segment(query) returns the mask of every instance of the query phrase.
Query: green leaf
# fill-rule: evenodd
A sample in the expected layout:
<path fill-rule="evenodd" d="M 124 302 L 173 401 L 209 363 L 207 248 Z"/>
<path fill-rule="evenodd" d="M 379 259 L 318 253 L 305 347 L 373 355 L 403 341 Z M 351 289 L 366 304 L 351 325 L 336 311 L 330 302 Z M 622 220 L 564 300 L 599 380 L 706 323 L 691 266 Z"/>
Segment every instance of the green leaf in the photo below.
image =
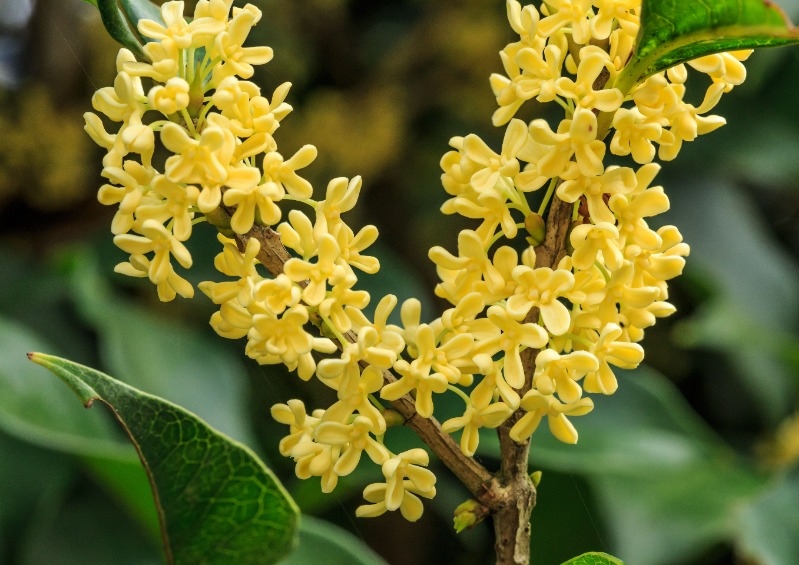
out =
<path fill-rule="evenodd" d="M 160 13 L 158 6 L 146 0 L 85 0 L 98 7 L 103 24 L 111 37 L 128 49 L 140 60 L 148 60 L 142 50 L 145 40 L 137 31 L 137 24 L 140 19 L 145 18 L 161 22 Z"/>
<path fill-rule="evenodd" d="M 756 497 L 763 489 L 765 478 L 758 476 L 735 460 L 710 461 L 700 464 L 694 464 L 678 470 L 667 470 L 634 476 L 608 474 L 589 477 L 592 495 L 603 508 L 603 523 L 611 530 L 614 541 L 614 551 L 628 562 L 638 565 L 657 565 L 665 563 L 699 562 L 695 559 L 714 545 L 733 540 L 736 533 L 732 527 L 732 518 L 746 500 Z"/>
<path fill-rule="evenodd" d="M 747 558 L 740 561 L 771 565 L 777 565 L 789 563 L 799 563 L 799 537 L 795 536 L 799 528 L 799 516 L 796 511 L 799 506 L 799 475 L 795 474 L 776 481 L 758 497 L 751 501 L 749 505 L 740 511 L 738 523 L 738 547 Z"/>
<path fill-rule="evenodd" d="M 159 513 L 165 552 L 169 563 L 257 564 L 275 562 L 287 555 L 294 547 L 299 517 L 296 506 L 278 480 L 248 448 L 222 435 L 184 409 L 156 397 L 136 390 L 97 371 L 61 358 L 39 353 L 30 353 L 30 359 L 48 369 L 65 382 L 88 408 L 96 399 L 108 405 L 135 446 L 148 473 Z"/>
<path fill-rule="evenodd" d="M 787 45 L 799 42 L 799 31 L 792 25 L 783 12 L 774 2 L 762 0 L 712 0 L 696 1 L 674 0 L 642 0 L 641 24 L 633 57 L 613 85 L 625 93 L 648 76 L 698 57 L 725 51 L 748 49 L 759 47 Z"/>
<path fill-rule="evenodd" d="M 22 326 L 0 318 L 0 359 L 4 360 L 0 366 L 0 428 L 18 438 L 42 447 L 84 456 L 135 458 L 133 451 L 122 439 L 108 420 L 94 417 L 76 404 L 63 402 L 63 395 L 56 391 L 48 378 L 28 362 L 25 356 L 31 350 L 49 348 L 48 344 Z"/>
<path fill-rule="evenodd" d="M 571 559 L 561 565 L 624 565 L 622 561 L 608 554 L 599 552 L 590 552 Z"/>
<path fill-rule="evenodd" d="M 305 565 L 309 563 L 323 563 L 327 565 L 385 565 L 385 561 L 381 558 L 362 541 L 343 529 L 328 522 L 305 515 L 300 525 L 299 540 L 299 547 L 286 560 L 281 561 L 281 565 Z"/>
<path fill-rule="evenodd" d="M 78 312 L 97 335 L 103 369 L 131 386 L 171 401 L 195 413 L 216 429 L 250 446 L 255 445 L 248 415 L 246 390 L 247 376 L 242 360 L 245 356 L 234 354 L 224 341 L 209 330 L 206 336 L 184 323 L 147 311 L 114 292 L 92 252 L 77 250 L 64 259 L 69 275 L 68 289 Z"/>

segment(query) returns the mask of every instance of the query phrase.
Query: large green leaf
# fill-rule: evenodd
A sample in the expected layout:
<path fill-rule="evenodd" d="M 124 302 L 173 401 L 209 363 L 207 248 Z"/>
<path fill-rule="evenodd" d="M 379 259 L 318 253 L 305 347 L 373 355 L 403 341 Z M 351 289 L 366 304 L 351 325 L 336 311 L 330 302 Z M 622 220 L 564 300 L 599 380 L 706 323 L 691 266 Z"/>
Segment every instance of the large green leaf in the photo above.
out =
<path fill-rule="evenodd" d="M 248 448 L 222 435 L 187 411 L 166 401 L 139 391 L 93 369 L 57 357 L 32 352 L 30 359 L 47 368 L 64 381 L 88 408 L 96 399 L 108 405 L 134 444 L 149 475 L 161 522 L 165 551 L 169 563 L 257 564 L 275 562 L 289 553 L 295 544 L 299 515 L 295 504 L 278 480 Z"/>
<path fill-rule="evenodd" d="M 760 0 L 642 0 L 641 26 L 637 40 L 634 55 L 614 85 L 626 93 L 636 84 L 651 75 L 695 58 L 719 52 L 769 46 L 787 45 L 799 42 L 799 34 L 775 2 Z"/>

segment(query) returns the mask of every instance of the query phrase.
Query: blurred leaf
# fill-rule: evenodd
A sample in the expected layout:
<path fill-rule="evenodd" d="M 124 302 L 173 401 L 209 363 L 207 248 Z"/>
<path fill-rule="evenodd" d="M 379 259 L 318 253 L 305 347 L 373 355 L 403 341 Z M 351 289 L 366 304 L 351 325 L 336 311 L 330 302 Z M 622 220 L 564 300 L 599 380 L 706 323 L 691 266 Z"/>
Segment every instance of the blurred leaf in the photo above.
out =
<path fill-rule="evenodd" d="M 310 516 L 303 515 L 300 525 L 299 536 L 299 547 L 286 559 L 281 561 L 281 565 L 305 565 L 309 563 L 323 563 L 327 565 L 382 565 L 386 562 L 381 558 L 362 541 L 345 530 L 328 522 L 314 518 Z"/>
<path fill-rule="evenodd" d="M 590 552 L 592 553 L 587 553 L 564 562 L 562 565 L 624 565 L 623 562 L 605 553 Z"/>
<path fill-rule="evenodd" d="M 0 562 L 5 562 L 4 557 L 14 553 L 20 541 L 25 534 L 25 527 L 33 515 L 45 508 L 50 508 L 56 501 L 61 499 L 65 490 L 75 473 L 75 465 L 67 455 L 50 451 L 25 443 L 0 431 Z"/>
<path fill-rule="evenodd" d="M 135 457 L 135 453 L 116 432 L 109 420 L 95 417 L 76 404 L 63 402 L 63 396 L 42 373 L 26 361 L 25 354 L 32 350 L 48 348 L 47 344 L 24 328 L 0 318 L 0 359 L 4 360 L 0 367 L 0 427 L 8 433 L 25 441 L 44 447 L 81 455 L 108 457 Z"/>
<path fill-rule="evenodd" d="M 249 445 L 255 445 L 247 416 L 245 390 L 246 373 L 242 362 L 226 348 L 222 338 L 215 336 L 206 337 L 192 329 L 151 313 L 131 303 L 114 293 L 97 266 L 94 257 L 87 252 L 75 252 L 70 256 L 71 287 L 76 305 L 81 315 L 97 331 L 101 358 L 107 371 L 137 388 L 179 404 L 196 413 L 217 429 Z"/>
<path fill-rule="evenodd" d="M 597 474 L 590 477 L 593 492 L 603 509 L 603 521 L 610 529 L 614 550 L 624 561 L 638 565 L 658 565 L 688 561 L 712 546 L 734 538 L 730 517 L 746 499 L 755 496 L 763 487 L 764 480 L 732 460 L 712 460 L 688 465 L 681 469 L 667 469 L 634 476 L 615 474 Z"/>
<path fill-rule="evenodd" d="M 157 542 L 149 539 L 129 520 L 99 491 L 79 490 L 65 501 L 60 497 L 51 497 L 49 506 L 42 508 L 35 519 L 30 522 L 17 552 L 13 565 L 88 565 L 101 564 L 156 565 L 164 563 Z"/>
<path fill-rule="evenodd" d="M 799 310 L 799 270 L 768 231 L 754 211 L 756 206 L 739 187 L 721 177 L 709 178 L 700 175 L 671 183 L 680 190 L 670 198 L 672 207 L 666 220 L 679 226 L 692 248 L 686 274 L 703 280 L 718 293 L 714 301 L 705 305 L 692 317 L 675 329 L 675 336 L 685 345 L 711 348 L 722 351 L 731 359 L 730 365 L 736 368 L 735 374 L 751 396 L 753 405 L 770 424 L 775 424 L 790 410 L 795 389 L 793 378 L 778 358 L 785 336 L 794 330 Z"/>
<path fill-rule="evenodd" d="M 161 521 L 167 561 L 183 563 L 273 563 L 286 555 L 294 545 L 299 515 L 295 504 L 274 476 L 248 448 L 222 435 L 184 409 L 156 397 L 143 393 L 90 368 L 41 353 L 30 354 L 31 360 L 50 370 L 70 387 L 88 408 L 97 399 L 109 406 L 134 444 L 150 477 Z"/>
<path fill-rule="evenodd" d="M 799 42 L 799 34 L 782 11 L 774 2 L 761 0 L 715 0 L 711 2 L 679 2 L 672 0 L 642 0 L 641 26 L 632 58 L 614 84 L 625 93 L 648 76 L 696 58 L 719 52 L 769 46 L 789 45 Z"/>
<path fill-rule="evenodd" d="M 796 510 L 799 506 L 799 475 L 795 474 L 776 481 L 740 511 L 738 523 L 738 548 L 746 557 L 746 562 L 755 562 L 761 565 L 781 565 L 791 563 L 799 563 L 799 538 L 796 534 L 799 530 L 799 515 Z"/>

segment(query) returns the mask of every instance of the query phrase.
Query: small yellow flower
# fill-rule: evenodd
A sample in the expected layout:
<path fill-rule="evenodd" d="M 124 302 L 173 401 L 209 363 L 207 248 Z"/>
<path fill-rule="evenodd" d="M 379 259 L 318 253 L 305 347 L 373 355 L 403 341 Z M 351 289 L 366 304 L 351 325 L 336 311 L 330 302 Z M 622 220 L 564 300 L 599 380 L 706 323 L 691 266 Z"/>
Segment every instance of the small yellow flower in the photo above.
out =
<path fill-rule="evenodd" d="M 570 272 L 562 269 L 553 270 L 547 267 L 533 269 L 524 265 L 520 265 L 513 269 L 513 279 L 517 282 L 518 286 L 515 294 L 507 300 L 507 311 L 515 319 L 522 320 L 532 308 L 538 307 L 545 326 L 553 335 L 560 335 L 568 331 L 571 324 L 569 310 L 558 299 L 573 289 L 575 281 L 574 275 Z"/>
<path fill-rule="evenodd" d="M 589 413 L 593 408 L 593 401 L 589 398 L 582 398 L 575 402 L 568 404 L 564 404 L 551 395 L 545 395 L 534 389 L 530 389 L 522 399 L 521 406 L 526 412 L 514 425 L 509 434 L 513 440 L 520 443 L 528 440 L 535 431 L 543 417 L 547 417 L 550 430 L 555 437 L 564 443 L 577 444 L 578 434 L 572 423 L 568 420 L 567 416 L 579 416 Z"/>
<path fill-rule="evenodd" d="M 436 479 L 432 472 L 422 467 L 429 464 L 429 457 L 424 450 L 416 448 L 401 453 L 385 461 L 382 465 L 382 472 L 386 479 L 385 483 L 374 483 L 367 486 L 364 490 L 364 498 L 372 504 L 359 506 L 356 510 L 356 515 L 360 517 L 373 517 L 378 516 L 388 511 L 400 510 L 403 516 L 410 521 L 417 521 L 423 513 L 423 506 L 418 497 L 433 498 L 436 493 L 435 485 Z"/>
<path fill-rule="evenodd" d="M 488 404 L 484 399 L 481 403 L 473 397 L 463 415 L 445 421 L 442 425 L 442 431 L 451 434 L 458 430 L 463 429 L 460 446 L 464 454 L 471 456 L 475 455 L 479 442 L 479 428 L 495 428 L 504 423 L 514 410 L 502 402 Z"/>
<path fill-rule="evenodd" d="M 150 104 L 153 108 L 166 115 L 170 115 L 188 107 L 189 103 L 189 84 L 183 78 L 173 77 L 168 80 L 164 86 L 158 85 L 150 89 L 147 95 Z"/>

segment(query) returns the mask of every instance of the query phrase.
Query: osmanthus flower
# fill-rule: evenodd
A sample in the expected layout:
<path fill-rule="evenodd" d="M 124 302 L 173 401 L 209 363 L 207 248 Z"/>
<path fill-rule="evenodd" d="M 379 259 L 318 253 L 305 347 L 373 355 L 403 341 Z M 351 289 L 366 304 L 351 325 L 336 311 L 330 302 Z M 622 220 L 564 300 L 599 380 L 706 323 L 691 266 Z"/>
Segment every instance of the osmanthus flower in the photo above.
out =
<path fill-rule="evenodd" d="M 608 202 L 609 207 L 618 220 L 617 225 L 621 241 L 626 245 L 635 244 L 646 250 L 653 250 L 659 248 L 662 243 L 660 236 L 648 226 L 645 218 L 655 216 L 667 211 L 670 207 L 669 201 L 662 187 L 653 187 L 630 195 L 618 194 L 611 197 Z"/>
<path fill-rule="evenodd" d="M 150 185 L 149 198 L 140 203 L 135 212 L 137 221 L 142 221 L 151 218 L 161 223 L 169 222 L 173 233 L 178 240 L 185 241 L 190 238 L 195 214 L 194 208 L 199 196 L 199 191 L 196 186 L 179 184 L 168 180 L 164 175 L 159 174 L 154 177 Z"/>
<path fill-rule="evenodd" d="M 177 239 L 167 228 L 156 220 L 148 219 L 143 222 L 139 229 L 142 235 L 128 234 L 121 234 L 114 237 L 115 245 L 133 256 L 144 256 L 152 252 L 153 258 L 148 262 L 146 274 L 154 284 L 159 285 L 165 282 L 173 273 L 170 257 L 174 256 L 180 265 L 185 268 L 191 267 L 192 263 L 191 254 L 182 242 Z"/>
<path fill-rule="evenodd" d="M 264 224 L 273 225 L 279 222 L 282 213 L 276 203 L 281 200 L 285 194 L 280 184 L 269 181 L 255 184 L 248 183 L 238 188 L 229 188 L 224 192 L 223 201 L 226 206 L 236 207 L 230 222 L 233 232 L 244 234 L 250 230 L 255 222 L 256 212 Z"/>
<path fill-rule="evenodd" d="M 556 133 L 552 131 L 548 123 L 542 119 L 537 119 L 531 122 L 529 129 L 532 141 L 546 149 L 544 156 L 536 162 L 536 171 L 544 176 L 552 178 L 561 176 L 566 170 L 573 156 L 580 172 L 586 177 L 601 175 L 604 170 L 603 160 L 606 148 L 604 142 L 596 138 L 598 128 L 596 115 L 589 109 L 577 108 L 571 119 L 561 120 Z M 522 151 L 521 157 L 528 161 L 532 161 Z"/>
<path fill-rule="evenodd" d="M 616 218 L 608 206 L 605 195 L 628 194 L 637 188 L 638 182 L 635 171 L 628 167 L 621 167 L 611 166 L 598 176 L 585 176 L 576 167 L 572 167 L 562 175 L 564 180 L 557 188 L 557 196 L 566 202 L 576 202 L 581 198 L 585 198 L 590 218 L 595 223 L 605 222 L 615 224 Z"/>
<path fill-rule="evenodd" d="M 281 454 L 294 459 L 296 463 L 295 473 L 299 479 L 306 479 L 316 475 L 322 477 L 322 491 L 331 492 L 337 484 L 338 475 L 332 470 L 338 459 L 341 449 L 338 445 L 329 445 L 318 443 L 314 440 L 314 434 L 323 414 L 322 410 L 314 411 L 313 415 L 308 415 L 302 401 L 293 398 L 286 404 L 277 404 L 272 406 L 271 413 L 274 420 L 289 426 L 289 434 L 280 441 L 279 448 Z"/>
<path fill-rule="evenodd" d="M 116 235 L 126 233 L 131 230 L 135 222 L 135 214 L 145 195 L 156 171 L 150 167 L 146 167 L 133 160 L 125 160 L 121 167 L 107 166 L 103 168 L 101 175 L 110 180 L 110 184 L 105 184 L 98 190 L 98 201 L 105 205 L 119 204 L 119 207 L 111 223 L 111 232 Z"/>
<path fill-rule="evenodd" d="M 216 333 L 222 337 L 229 339 L 239 339 L 247 336 L 253 324 L 252 320 L 253 316 L 251 312 L 252 306 L 248 309 L 243 307 L 236 301 L 229 301 L 221 304 L 220 309 L 212 314 L 209 323 Z M 202 291 L 203 286 L 199 285 Z"/>
<path fill-rule="evenodd" d="M 380 411 L 371 403 L 369 396 L 378 392 L 383 385 L 383 372 L 375 366 L 369 366 L 361 373 L 356 364 L 357 373 L 344 373 L 337 387 L 337 393 L 338 401 L 325 411 L 324 421 L 347 423 L 355 411 L 370 422 L 370 430 L 376 435 L 382 435 L 386 430 L 386 421 Z"/>
<path fill-rule="evenodd" d="M 493 429 L 505 422 L 514 410 L 503 402 L 490 403 L 491 398 L 484 395 L 472 395 L 463 415 L 449 419 L 442 423 L 442 430 L 450 434 L 463 429 L 460 441 L 460 447 L 464 454 L 472 456 L 476 453 L 479 443 L 479 428 L 486 428 Z"/>
<path fill-rule="evenodd" d="M 248 333 L 248 340 L 245 351 L 247 355 L 262 364 L 272 364 L 283 363 L 291 370 L 297 370 L 299 378 L 309 381 L 317 367 L 311 351 L 331 354 L 336 350 L 336 346 L 330 339 L 313 337 L 304 327 L 309 320 L 308 308 L 304 305 L 298 304 L 285 310 L 279 317 L 269 312 L 255 314 L 252 319 L 252 327 Z"/>
<path fill-rule="evenodd" d="M 598 257 L 602 258 L 602 262 L 609 270 L 618 270 L 625 259 L 620 247 L 618 228 L 610 222 L 600 222 L 596 224 L 582 224 L 574 227 L 570 235 L 570 241 L 574 249 L 572 256 L 572 263 L 576 269 L 585 270 L 593 266 Z"/>
<path fill-rule="evenodd" d="M 528 129 L 523 120 L 511 120 L 506 130 L 500 154 L 496 154 L 480 137 L 474 134 L 467 135 L 463 142 L 463 149 L 467 158 L 480 166 L 470 178 L 471 186 L 480 194 L 494 189 L 501 177 L 514 177 L 520 170 L 520 166 L 517 156 L 518 152 L 527 141 L 528 137 Z"/>
<path fill-rule="evenodd" d="M 622 156 L 631 155 L 637 164 L 644 164 L 652 162 L 656 154 L 654 143 L 662 143 L 666 145 L 671 145 L 675 142 L 674 134 L 663 128 L 659 120 L 644 115 L 636 108 L 621 108 L 614 114 L 613 125 L 615 131 L 609 148 L 613 154 Z"/>
<path fill-rule="evenodd" d="M 353 276 L 337 262 L 341 254 L 341 250 L 335 238 L 329 234 L 324 234 L 318 242 L 317 259 L 315 263 L 295 257 L 288 260 L 284 266 L 284 272 L 294 282 L 309 281 L 302 293 L 303 300 L 310 306 L 317 306 L 326 298 L 327 286 L 328 282 L 333 285 L 340 284 Z"/>
<path fill-rule="evenodd" d="M 620 90 L 614 88 L 597 90 L 593 89 L 595 82 L 603 71 L 610 72 L 612 64 L 608 53 L 597 46 L 589 45 L 580 49 L 579 55 L 580 59 L 576 76 L 574 80 L 568 77 L 561 77 L 555 81 L 555 91 L 562 97 L 574 100 L 581 108 L 594 109 L 604 112 L 614 112 L 620 107 L 624 97 Z"/>
<path fill-rule="evenodd" d="M 627 34 L 636 36 L 640 23 L 641 0 L 593 0 L 592 4 L 596 9 L 596 14 L 590 24 L 592 37 L 600 40 L 609 38 L 616 25 Z"/>
<path fill-rule="evenodd" d="M 474 285 L 484 279 L 489 291 L 495 291 L 504 286 L 505 281 L 488 256 L 485 242 L 473 230 L 462 230 L 458 237 L 458 256 L 453 255 L 440 246 L 435 246 L 429 250 L 429 257 L 439 268 L 456 273 L 453 283 L 467 294 L 474 291 Z"/>
<path fill-rule="evenodd" d="M 368 389 L 368 394 L 375 393 L 382 383 L 382 377 L 379 370 L 390 369 L 397 360 L 397 352 L 383 346 L 380 333 L 373 327 L 367 325 L 358 332 L 357 341 L 353 343 L 349 342 L 342 344 L 342 351 L 340 357 L 322 359 L 317 366 L 317 376 L 324 381 L 336 381 L 340 384 L 334 387 L 339 390 L 348 385 L 358 384 L 358 381 L 368 378 L 370 383 L 377 383 L 377 390 Z M 375 381 L 372 374 L 363 374 L 360 365 L 361 361 L 377 369 L 379 381 Z"/>
<path fill-rule="evenodd" d="M 473 354 L 486 354 L 492 356 L 498 353 L 503 353 L 504 365 L 503 374 L 505 382 L 514 389 L 521 389 L 526 381 L 520 353 L 521 348 L 533 348 L 537 349 L 545 346 L 549 338 L 549 334 L 540 326 L 534 323 L 520 323 L 517 318 L 503 305 L 493 305 L 487 309 L 487 319 L 502 332 L 493 337 L 480 341 L 474 349 Z"/>
<path fill-rule="evenodd" d="M 418 412 L 424 417 L 430 417 L 433 412 L 433 393 L 442 393 L 446 391 L 450 383 L 455 384 L 461 380 L 462 374 L 458 366 L 460 362 L 468 362 L 468 356 L 473 347 L 474 337 L 468 334 L 459 334 L 438 345 L 432 327 L 427 324 L 422 324 L 416 329 L 413 342 L 415 357 L 411 362 L 401 358 L 394 365 L 394 370 L 401 375 L 400 379 L 383 387 L 381 397 L 389 401 L 396 400 L 414 390 L 416 391 L 415 405 Z"/>
<path fill-rule="evenodd" d="M 533 377 L 533 387 L 543 395 L 557 394 L 558 398 L 567 404 L 576 402 L 582 397 L 582 388 L 576 383 L 588 373 L 599 369 L 599 363 L 597 359 L 591 352 L 581 351 L 575 351 L 565 354 L 561 354 L 552 349 L 544 349 L 537 354 L 535 363 L 536 367 Z"/>
<path fill-rule="evenodd" d="M 584 397 L 572 403 L 563 403 L 552 395 L 546 395 L 533 388 L 524 395 L 521 402 L 521 408 L 526 412 L 511 429 L 509 436 L 515 441 L 520 443 L 529 439 L 537 428 L 541 420 L 546 415 L 550 431 L 557 439 L 565 443 L 573 444 L 577 443 L 578 434 L 574 426 L 566 416 L 580 416 L 591 412 L 594 406 L 592 398 Z"/>
<path fill-rule="evenodd" d="M 201 282 L 198 287 L 216 304 L 221 304 L 235 299 L 242 307 L 248 307 L 254 299 L 256 285 L 263 280 L 256 267 L 258 263 L 256 257 L 260 251 L 260 244 L 256 238 L 249 239 L 243 254 L 239 252 L 234 241 L 219 233 L 217 237 L 224 250 L 215 257 L 214 266 L 221 273 L 235 278 L 238 280 L 215 283 L 208 281 Z M 280 315 L 282 309 L 274 313 Z"/>
<path fill-rule="evenodd" d="M 748 59 L 754 50 L 740 50 L 709 55 L 690 60 L 687 64 L 698 71 L 707 74 L 715 82 L 721 82 L 725 84 L 724 92 L 729 92 L 735 86 L 742 84 L 746 77 L 746 69 L 742 62 Z"/>
<path fill-rule="evenodd" d="M 554 335 L 560 335 L 568 331 L 571 324 L 569 310 L 559 299 L 573 290 L 575 281 L 573 273 L 561 269 L 553 270 L 547 267 L 534 269 L 524 265 L 520 265 L 513 269 L 513 278 L 517 285 L 516 293 L 507 300 L 507 312 L 514 318 L 519 320 L 524 319 L 528 312 L 535 307 L 539 309 L 542 320 L 547 330 Z"/>
<path fill-rule="evenodd" d="M 267 309 L 277 315 L 281 314 L 284 310 L 299 303 L 301 298 L 302 288 L 283 273 L 271 279 L 264 279 L 256 283 L 253 292 L 253 296 L 256 302 L 260 303 Z"/>
<path fill-rule="evenodd" d="M 496 126 L 504 125 L 513 117 L 524 102 L 533 98 L 542 103 L 554 101 L 557 96 L 555 81 L 561 77 L 562 66 L 568 52 L 565 38 L 561 35 L 551 38 L 548 45 L 541 41 L 539 47 L 525 47 L 516 52 L 508 48 L 500 52 L 506 76 L 495 73 L 490 76 L 491 87 L 496 97 L 499 107 L 492 116 L 492 123 Z"/>
<path fill-rule="evenodd" d="M 435 335 L 441 335 L 445 338 L 450 335 L 465 334 L 471 334 L 477 342 L 495 337 L 498 333 L 498 328 L 492 321 L 484 317 L 477 317 L 485 310 L 485 302 L 480 293 L 475 292 L 467 295 L 454 306 L 443 312 L 441 316 L 430 324 Z"/>
<path fill-rule="evenodd" d="M 140 33 L 147 37 L 161 41 L 170 40 L 176 45 L 178 49 L 186 49 L 192 46 L 193 41 L 192 32 L 190 25 L 183 16 L 184 4 L 181 0 L 180 2 L 168 2 L 162 5 L 160 11 L 165 26 L 153 20 L 145 19 L 140 20 L 137 27 Z"/>
<path fill-rule="evenodd" d="M 697 136 L 709 133 L 726 124 L 726 120 L 720 116 L 702 116 L 717 105 L 727 85 L 725 83 L 717 82 L 710 86 L 701 105 L 697 107 L 684 102 L 679 105 L 679 109 L 669 113 L 665 116 L 669 120 L 670 130 L 675 140 L 670 144 L 661 143 L 658 155 L 663 160 L 673 160 L 677 155 L 684 141 L 694 141 Z"/>
<path fill-rule="evenodd" d="M 373 517 L 381 515 L 387 511 L 394 511 L 399 509 L 405 518 L 410 521 L 417 521 L 423 513 L 423 507 L 419 496 L 426 498 L 434 498 L 436 491 L 435 487 L 436 477 L 432 472 L 424 467 L 429 464 L 429 456 L 423 449 L 415 448 L 390 457 L 382 465 L 382 472 L 385 478 L 385 483 L 373 483 L 364 488 L 363 497 L 372 504 L 359 506 L 356 510 L 356 515 L 360 517 Z"/>
<path fill-rule="evenodd" d="M 375 345 L 383 349 L 387 349 L 398 355 L 404 350 L 405 346 L 401 328 L 388 323 L 388 319 L 396 305 L 398 301 L 397 296 L 389 294 L 383 297 L 376 306 L 372 322 L 367 318 L 361 310 L 346 306 L 345 311 L 352 323 L 352 329 L 358 333 L 365 328 L 371 328 L 376 332 L 377 338 Z"/>
<path fill-rule="evenodd" d="M 618 384 L 610 364 L 623 369 L 635 369 L 644 359 L 644 350 L 639 344 L 624 341 L 622 337 L 623 331 L 621 327 L 616 324 L 606 324 L 598 335 L 593 335 L 588 338 L 593 344 L 590 349 L 590 353 L 595 357 L 599 364 L 598 369 L 586 373 L 583 383 L 583 390 L 589 393 L 612 394 L 618 389 Z"/>
<path fill-rule="evenodd" d="M 371 422 L 368 418 L 359 415 L 354 418 L 351 423 L 343 423 L 336 421 L 322 421 L 318 424 L 313 432 L 314 441 L 323 444 L 340 446 L 341 453 L 333 468 L 334 472 L 339 476 L 349 475 L 357 466 L 364 451 L 374 463 L 381 465 L 392 456 L 387 448 L 372 436 L 374 430 Z"/>
<path fill-rule="evenodd" d="M 494 361 L 490 355 L 481 353 L 474 355 L 474 361 L 478 368 L 479 373 L 484 376 L 471 392 L 471 399 L 479 404 L 488 404 L 493 401 L 496 393 L 508 407 L 515 411 L 519 406 L 521 399 L 517 391 L 506 382 L 503 372 L 503 368 L 504 360 Z"/>
<path fill-rule="evenodd" d="M 289 434 L 282 439 L 279 444 L 279 450 L 281 454 L 287 457 L 291 455 L 296 446 L 305 441 L 312 439 L 314 434 L 315 429 L 321 418 L 308 415 L 304 403 L 298 399 L 291 399 L 285 404 L 276 404 L 271 407 L 271 416 L 278 422 L 289 426 Z"/>
<path fill-rule="evenodd" d="M 261 65 L 270 61 L 273 56 L 273 50 L 266 46 L 242 47 L 252 28 L 261 18 L 261 11 L 251 4 L 247 4 L 243 9 L 233 8 L 233 17 L 230 21 L 226 30 L 216 35 L 213 44 L 209 50 L 209 57 L 214 58 L 219 58 L 221 63 L 213 67 L 213 79 L 217 84 L 226 77 L 236 75 L 246 79 L 251 78 L 254 72 L 253 65 Z"/>
<path fill-rule="evenodd" d="M 559 30 L 568 26 L 571 30 L 574 42 L 580 45 L 586 45 L 591 39 L 591 21 L 595 15 L 592 8 L 592 0 L 548 0 L 542 7 L 542 13 L 547 15 L 539 21 L 538 32 L 545 36 L 550 36 Z"/>
<path fill-rule="evenodd" d="M 636 245 L 628 245 L 624 251 L 626 259 L 632 261 L 635 268 L 634 283 L 643 286 L 656 286 L 661 289 L 660 299 L 668 299 L 668 294 L 666 281 L 673 279 L 681 274 L 685 265 L 685 258 L 690 254 L 690 247 L 685 243 L 678 229 L 674 226 L 663 226 L 657 230 L 657 235 L 661 237 L 662 245 L 656 250 L 645 250 Z"/>

